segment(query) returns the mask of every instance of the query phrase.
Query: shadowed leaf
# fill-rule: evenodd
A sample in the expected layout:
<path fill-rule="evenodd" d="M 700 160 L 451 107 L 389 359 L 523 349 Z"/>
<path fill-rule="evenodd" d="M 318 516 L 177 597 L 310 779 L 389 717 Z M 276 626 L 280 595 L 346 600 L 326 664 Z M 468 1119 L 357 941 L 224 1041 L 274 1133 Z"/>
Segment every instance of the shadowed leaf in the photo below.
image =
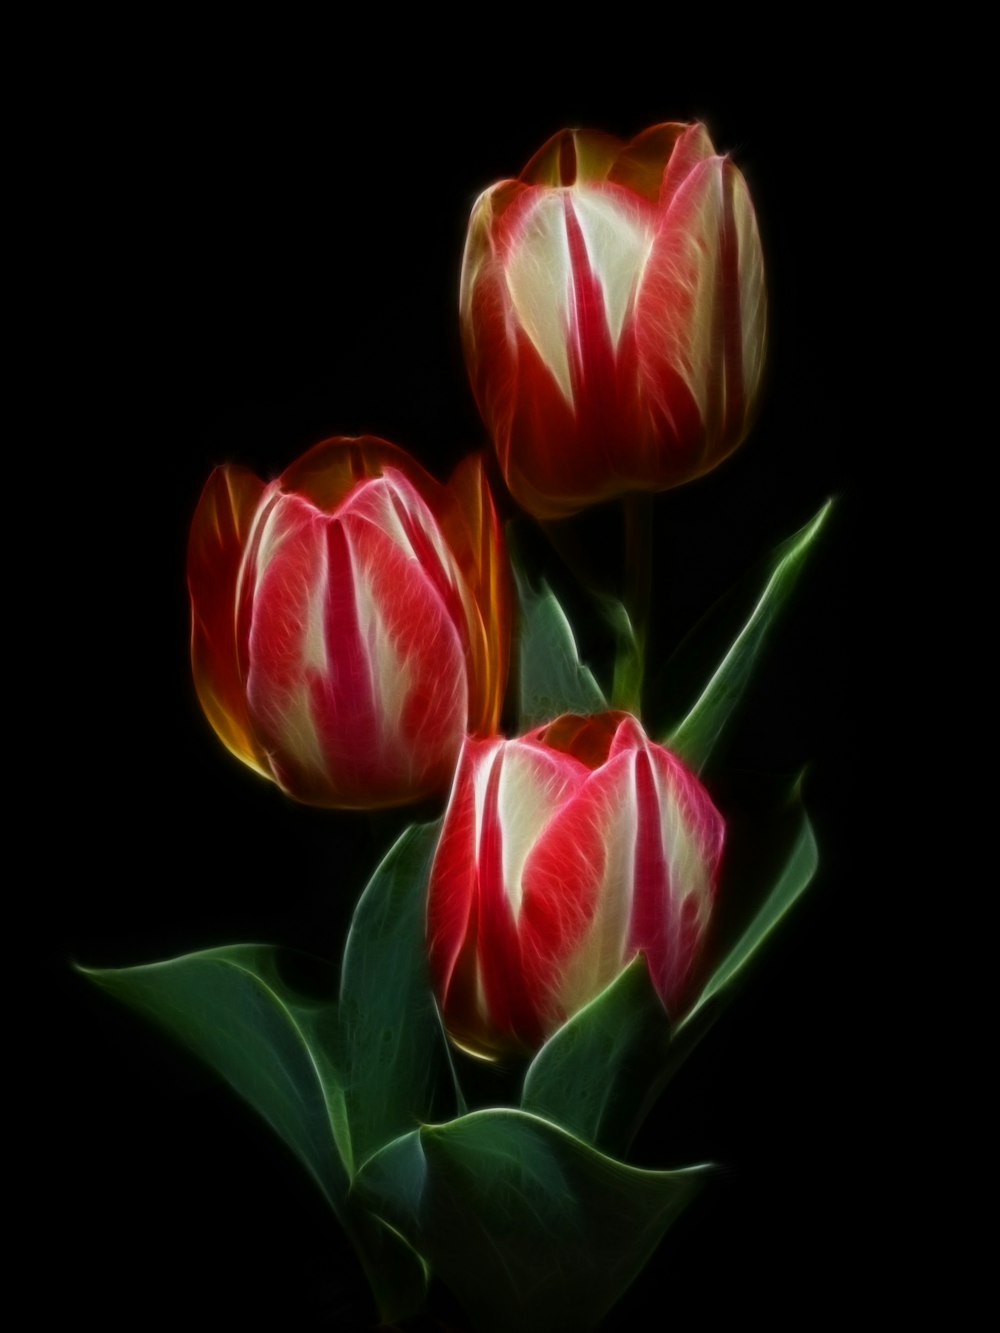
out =
<path fill-rule="evenodd" d="M 757 661 L 777 618 L 789 599 L 805 561 L 814 548 L 832 507 L 828 500 L 808 524 L 777 548 L 770 562 L 764 586 L 748 619 L 686 716 L 671 732 L 665 744 L 698 773 L 703 770 L 729 719 L 751 680 Z"/>
<path fill-rule="evenodd" d="M 82 969 L 86 976 L 163 1029 L 207 1063 L 270 1124 L 310 1172 L 336 1211 L 341 1212 L 348 1184 L 344 1161 L 347 1133 L 342 1092 L 329 1056 L 334 1016 L 331 1004 L 307 999 L 293 992 L 281 977 L 280 950 L 265 945 L 234 945 L 187 955 L 157 963 L 121 969 Z"/>
<path fill-rule="evenodd" d="M 355 1168 L 377 1149 L 434 1116 L 436 1087 L 447 1066 L 446 1044 L 429 982 L 425 941 L 426 885 L 440 830 L 439 822 L 407 828 L 377 869 L 356 907 L 345 950 L 340 996 L 340 1062 Z"/>
<path fill-rule="evenodd" d="M 670 1025 L 666 1012 L 650 980 L 644 956 L 639 956 L 600 994 L 553 1034 L 535 1056 L 526 1074 L 521 1108 L 547 1118 L 603 1150 L 623 1155 L 649 1107 L 651 1097 L 664 1068 L 670 1037 Z"/>
<path fill-rule="evenodd" d="M 567 712 L 587 715 L 605 710 L 608 704 L 591 671 L 580 662 L 572 628 L 556 597 L 544 583 L 538 591 L 532 589 L 516 557 L 513 562 L 520 612 L 519 631 L 519 722 L 521 730 L 528 730 Z"/>
<path fill-rule="evenodd" d="M 433 1268 L 453 1290 L 481 1330 L 508 1333 L 512 1329 L 541 1333 L 578 1333 L 594 1327 L 629 1285 L 661 1238 L 706 1179 L 706 1167 L 667 1172 L 639 1170 L 607 1157 L 550 1123 L 516 1110 L 485 1110 L 410 1133 L 376 1154 L 360 1171 L 354 1186 L 370 1206 L 405 1236 L 419 1236 Z"/>
<path fill-rule="evenodd" d="M 694 1020 L 701 1009 L 734 983 L 812 880 L 819 865 L 818 849 L 810 822 L 800 804 L 796 802 L 794 813 L 796 830 L 781 868 L 770 891 L 739 936 L 715 965 L 694 1006 L 678 1026 L 679 1031 Z"/>

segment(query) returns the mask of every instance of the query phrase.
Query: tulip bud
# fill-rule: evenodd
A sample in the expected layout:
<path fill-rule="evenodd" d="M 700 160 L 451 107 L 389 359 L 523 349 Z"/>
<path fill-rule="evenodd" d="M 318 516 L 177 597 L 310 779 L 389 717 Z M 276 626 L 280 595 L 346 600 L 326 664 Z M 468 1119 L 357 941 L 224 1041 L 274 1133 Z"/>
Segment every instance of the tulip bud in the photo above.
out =
<path fill-rule="evenodd" d="M 460 311 L 466 361 L 472 387 L 512 495 L 537 518 L 559 517 L 628 491 L 665 489 L 695 478 L 714 467 L 742 441 L 751 425 L 764 361 L 766 297 L 761 249 L 752 202 L 743 177 L 727 158 L 716 154 L 703 124 L 655 125 L 627 144 L 595 131 L 562 131 L 547 142 L 516 180 L 497 182 L 478 199 L 470 221 L 461 280 Z"/>
<path fill-rule="evenodd" d="M 609 984 L 640 950 L 646 954 L 651 979 L 671 1016 L 682 1010 L 711 915 L 723 842 L 724 823 L 698 779 L 664 748 L 649 741 L 637 721 L 625 713 L 609 713 L 587 718 L 566 715 L 516 740 L 469 738 L 463 750 L 430 879 L 427 930 L 431 975 L 448 1031 L 457 1044 L 482 1055 L 537 1048 L 550 1033 Z"/>
<path fill-rule="evenodd" d="M 216 468 L 205 487 L 192 524 L 188 554 L 188 577 L 193 613 L 192 658 L 196 691 L 211 725 L 232 752 L 302 802 L 345 808 L 375 808 L 414 801 L 448 789 L 466 732 L 486 736 L 496 730 L 505 685 L 509 635 L 509 576 L 500 530 L 479 459 L 466 459 L 446 488 L 437 483 L 400 449 L 373 437 L 331 439 L 314 447 L 269 485 L 235 465 Z"/>

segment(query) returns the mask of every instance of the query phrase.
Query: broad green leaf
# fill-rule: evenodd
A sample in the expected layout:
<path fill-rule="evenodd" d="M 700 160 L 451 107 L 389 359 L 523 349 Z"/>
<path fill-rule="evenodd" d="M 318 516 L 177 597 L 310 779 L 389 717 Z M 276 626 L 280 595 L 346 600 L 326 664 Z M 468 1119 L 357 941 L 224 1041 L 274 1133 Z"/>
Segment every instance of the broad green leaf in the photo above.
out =
<path fill-rule="evenodd" d="M 777 549 L 768 568 L 768 575 L 753 611 L 693 706 L 665 743 L 698 773 L 702 771 L 727 722 L 751 679 L 756 663 L 777 618 L 786 604 L 804 564 L 814 547 L 831 509 L 832 501 L 827 501 L 810 522 Z"/>
<path fill-rule="evenodd" d="M 650 979 L 645 958 L 640 955 L 600 994 L 553 1034 L 536 1055 L 526 1073 L 521 1108 L 550 1120 L 605 1151 L 623 1154 L 645 1115 L 665 1067 L 670 1037 L 669 1019 Z"/>
<path fill-rule="evenodd" d="M 264 945 L 237 945 L 196 953 L 157 963 L 120 969 L 80 969 L 92 980 L 163 1029 L 207 1063 L 274 1128 L 312 1175 L 335 1210 L 342 1215 L 347 1192 L 349 1152 L 343 1094 L 329 1058 L 331 1003 L 307 999 L 295 993 L 282 978 L 280 951 Z"/>
<path fill-rule="evenodd" d="M 440 822 L 407 828 L 377 869 L 356 907 L 345 950 L 339 1005 L 341 1037 L 339 1055 L 355 1168 L 377 1149 L 434 1116 L 436 1087 L 447 1066 L 446 1046 L 428 977 L 425 938 L 425 910 L 428 875 L 440 830 Z"/>
<path fill-rule="evenodd" d="M 591 671 L 580 662 L 577 647 L 569 621 L 552 591 L 543 583 L 538 591 L 531 588 L 525 575 L 514 560 L 514 569 L 520 608 L 519 639 L 519 720 L 521 730 L 528 730 L 567 712 L 587 714 L 606 710 L 607 702 Z"/>
<path fill-rule="evenodd" d="M 411 1132 L 369 1159 L 356 1177 L 355 1188 L 368 1205 L 405 1236 L 421 1239 L 421 1249 L 482 1330 L 574 1333 L 593 1328 L 630 1284 L 663 1235 L 705 1181 L 706 1167 L 669 1171 L 642 1171 L 606 1156 L 547 1121 L 514 1109 L 491 1109 Z"/>
<path fill-rule="evenodd" d="M 336 1008 L 331 1000 L 306 998 L 285 981 L 284 972 L 296 956 L 262 945 L 235 945 L 148 965 L 122 969 L 80 969 L 91 979 L 171 1035 L 209 1065 L 272 1126 L 315 1179 L 356 1247 L 384 1321 L 394 1321 L 412 1315 L 424 1301 L 428 1276 L 425 1263 L 405 1239 L 365 1212 L 347 1190 L 353 1157 L 342 1080 L 331 1057 L 338 1040 Z"/>

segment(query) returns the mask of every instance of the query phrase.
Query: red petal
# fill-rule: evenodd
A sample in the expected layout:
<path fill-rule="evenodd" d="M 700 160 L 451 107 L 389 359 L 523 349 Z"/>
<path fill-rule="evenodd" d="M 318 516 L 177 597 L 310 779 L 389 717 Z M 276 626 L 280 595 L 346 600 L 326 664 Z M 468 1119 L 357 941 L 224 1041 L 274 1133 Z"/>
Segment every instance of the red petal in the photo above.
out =
<path fill-rule="evenodd" d="M 538 998 L 545 1033 L 550 1032 L 614 979 L 625 961 L 632 890 L 632 850 L 636 819 L 631 803 L 631 758 L 626 754 L 590 773 L 569 801 L 554 815 L 527 861 L 524 872 L 524 896 L 520 922 L 526 988 Z"/>
<path fill-rule="evenodd" d="M 532 969 L 531 944 L 524 939 L 524 869 L 550 820 L 586 779 L 586 769 L 574 759 L 522 741 L 510 741 L 495 757 L 483 803 L 478 854 L 480 929 L 479 957 L 482 982 L 491 1025 L 500 1032 L 510 1034 L 530 1049 L 538 1045 L 545 1034 L 546 993 L 532 983 L 538 972 Z M 558 941 L 550 936 L 543 949 L 558 948 Z"/>
<path fill-rule="evenodd" d="M 279 479 L 280 490 L 289 494 L 298 494 L 308 499 L 324 513 L 332 515 L 358 484 L 383 476 L 390 467 L 404 474 L 433 509 L 443 488 L 411 456 L 394 444 L 374 436 L 355 437 L 332 437 L 316 445 L 289 466 Z"/>
<path fill-rule="evenodd" d="M 629 942 L 630 949 L 645 951 L 652 979 L 672 1015 L 682 1008 L 688 984 L 707 931 L 715 893 L 724 832 L 724 822 L 699 781 L 675 757 L 658 746 L 650 745 L 636 752 L 635 776 L 639 823 L 636 851 L 634 910 Z"/>
<path fill-rule="evenodd" d="M 489 766 L 501 742 L 468 740 L 463 748 L 429 882 L 427 914 L 428 955 L 432 982 L 449 1028 L 458 1039 L 470 1044 L 486 1025 L 486 1016 L 479 1011 L 477 996 L 478 907 L 476 862 L 478 843 L 475 774 Z"/>
<path fill-rule="evenodd" d="M 628 715 L 617 711 L 608 711 L 601 714 L 586 716 L 566 714 L 532 732 L 529 738 L 576 759 L 591 769 L 596 769 L 607 761 L 613 743 L 621 731 L 623 721 L 628 719 Z"/>
<path fill-rule="evenodd" d="M 470 698 L 468 729 L 473 734 L 491 735 L 498 727 L 506 686 L 509 658 L 512 595 L 510 565 L 481 456 L 473 454 L 457 466 L 446 488 L 454 503 L 442 510 L 442 529 L 469 590 L 472 602 L 468 635 Z"/>
<path fill-rule="evenodd" d="M 187 559 L 187 575 L 192 607 L 192 664 L 195 687 L 206 716 L 224 744 L 243 761 L 270 777 L 265 757 L 254 736 L 247 711 L 237 635 L 237 588 L 244 549 L 266 485 L 243 467 L 227 466 L 213 470 L 200 498 L 190 530 Z"/>
<path fill-rule="evenodd" d="M 666 123 L 647 128 L 622 149 L 607 179 L 627 188 L 653 203 L 660 200 L 665 166 L 670 161 L 679 139 L 695 127 L 680 123 Z"/>
<path fill-rule="evenodd" d="M 534 185 L 555 187 L 572 185 L 577 182 L 604 180 L 613 167 L 622 147 L 621 140 L 601 131 L 564 129 L 551 137 L 535 154 L 520 174 L 519 180 Z"/>

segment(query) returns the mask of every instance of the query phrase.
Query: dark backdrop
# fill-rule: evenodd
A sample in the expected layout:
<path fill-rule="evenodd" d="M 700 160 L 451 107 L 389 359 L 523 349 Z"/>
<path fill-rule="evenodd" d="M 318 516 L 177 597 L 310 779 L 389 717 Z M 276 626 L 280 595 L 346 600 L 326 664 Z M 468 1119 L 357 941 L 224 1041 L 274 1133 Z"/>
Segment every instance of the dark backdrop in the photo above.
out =
<path fill-rule="evenodd" d="M 797 1322 L 803 1300 L 825 1307 L 842 1288 L 851 1248 L 833 1219 L 852 1191 L 842 1145 L 855 1110 L 845 1096 L 841 1012 L 851 960 L 844 867 L 845 780 L 851 743 L 842 614 L 854 503 L 843 450 L 848 262 L 830 202 L 829 169 L 843 148 L 826 90 L 779 67 L 732 82 L 714 74 L 624 71 L 612 82 L 564 70 L 556 88 L 524 68 L 419 73 L 401 86 L 369 69 L 346 76 L 340 51 L 324 78 L 293 63 L 183 60 L 152 75 L 138 59 L 126 78 L 91 88 L 79 118 L 68 114 L 60 161 L 65 165 L 64 348 L 81 392 L 66 394 L 68 567 L 79 659 L 70 670 L 74 721 L 48 776 L 54 807 L 73 810 L 70 868 L 43 930 L 49 939 L 51 1018 L 43 1050 L 58 1122 L 49 1232 L 59 1306 L 87 1311 L 107 1328 L 144 1328 L 191 1319 L 196 1326 L 363 1327 L 372 1319 L 362 1275 L 321 1199 L 281 1145 L 214 1078 L 69 971 L 69 962 L 128 964 L 229 941 L 266 939 L 336 956 L 352 906 L 388 837 L 366 817 L 299 808 L 227 755 L 200 714 L 189 677 L 184 559 L 187 525 L 210 468 L 234 460 L 270 477 L 327 434 L 378 433 L 409 449 L 440 475 L 485 438 L 464 376 L 456 316 L 458 275 L 468 209 L 482 187 L 518 170 L 548 135 L 565 124 L 595 125 L 628 137 L 656 120 L 702 118 L 747 175 L 761 222 L 770 287 L 771 351 L 764 405 L 750 441 L 710 477 L 657 500 L 658 649 L 665 653 L 741 572 L 836 493 L 840 511 L 733 739 L 733 763 L 790 774 L 810 763 L 807 791 L 822 849 L 823 873 L 745 996 L 696 1056 L 640 1140 L 642 1165 L 721 1162 L 720 1183 L 664 1244 L 608 1327 L 633 1328 L 648 1300 L 664 1318 L 732 1316 L 742 1306 Z M 461 1321 L 440 1292 L 432 1313 Z"/>

